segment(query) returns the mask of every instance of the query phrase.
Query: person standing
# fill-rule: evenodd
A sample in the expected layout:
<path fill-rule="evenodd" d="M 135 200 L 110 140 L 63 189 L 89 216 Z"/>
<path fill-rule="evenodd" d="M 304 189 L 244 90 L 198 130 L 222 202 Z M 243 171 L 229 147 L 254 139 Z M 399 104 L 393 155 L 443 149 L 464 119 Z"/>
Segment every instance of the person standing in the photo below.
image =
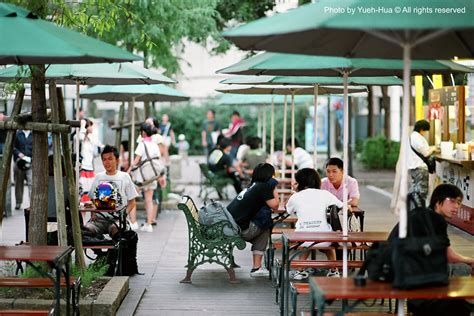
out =
<path fill-rule="evenodd" d="M 425 157 L 428 157 L 437 149 L 433 146 L 430 147 L 425 137 L 426 133 L 428 133 L 430 129 L 430 123 L 425 120 L 420 120 L 415 123 L 413 132 L 410 137 L 410 143 L 411 147 L 408 151 L 407 165 L 411 182 L 410 192 L 413 193 L 413 197 L 418 205 L 425 206 L 428 193 L 428 186 L 429 174 L 427 164 L 413 151 L 415 150 Z"/>
<path fill-rule="evenodd" d="M 141 127 L 141 136 L 142 140 L 138 145 L 135 151 L 135 158 L 132 165 L 129 170 L 129 173 L 133 167 L 149 159 L 160 157 L 160 150 L 157 144 L 152 139 L 152 135 L 155 134 L 154 128 L 146 123 L 143 123 Z M 153 202 L 153 195 L 158 185 L 156 180 L 142 186 L 141 187 L 144 193 L 145 207 L 147 215 L 147 221 L 140 229 L 146 232 L 153 232 L 153 228 L 152 225 L 155 220 L 157 214 L 156 213 L 157 208 L 154 207 Z M 135 214 L 130 213 L 131 227 L 133 229 L 137 229 L 138 225 L 135 218 L 132 218 Z M 166 187 L 166 177 L 163 173 L 158 180 L 161 187 Z"/>
<path fill-rule="evenodd" d="M 13 150 L 14 162 L 15 160 L 14 169 L 15 193 L 16 204 L 14 209 L 19 210 L 23 202 L 24 182 L 26 178 L 30 197 L 31 197 L 32 179 L 31 161 L 33 145 L 33 136 L 31 131 L 27 130 L 18 130 L 16 134 L 15 142 Z"/>
<path fill-rule="evenodd" d="M 219 123 L 215 119 L 215 111 L 211 109 L 206 112 L 207 119 L 203 122 L 201 135 L 202 137 L 202 145 L 204 150 L 204 154 L 207 156 L 217 144 L 217 139 L 220 133 L 220 127 Z"/>
<path fill-rule="evenodd" d="M 81 142 L 81 149 L 80 153 L 81 157 L 81 163 L 79 179 L 79 183 L 82 194 L 81 198 L 81 202 L 85 202 L 90 201 L 88 194 L 90 190 L 91 185 L 95 177 L 93 161 L 95 157 L 99 156 L 101 145 L 99 141 L 95 137 L 93 134 L 93 122 L 88 119 L 82 119 L 80 128 L 79 133 L 79 138 Z"/>
<path fill-rule="evenodd" d="M 232 148 L 230 154 L 233 159 L 236 159 L 236 157 L 239 146 L 243 144 L 243 128 L 245 124 L 244 120 L 241 117 L 239 111 L 234 111 L 231 116 L 231 122 L 228 129 L 223 132 L 224 136 L 230 139 Z"/>
<path fill-rule="evenodd" d="M 160 133 L 163 138 L 164 149 L 163 154 L 162 156 L 166 163 L 168 162 L 169 152 L 169 147 L 176 144 L 175 134 L 171 124 L 169 120 L 169 116 L 167 114 L 163 114 L 161 124 L 159 125 Z"/>
<path fill-rule="evenodd" d="M 6 140 L 7 130 L 1 129 L 0 130 L 0 155 L 3 155 L 3 151 L 5 140 Z M 5 116 L 4 112 L 0 112 L 0 121 L 4 121 L 7 117 Z"/>

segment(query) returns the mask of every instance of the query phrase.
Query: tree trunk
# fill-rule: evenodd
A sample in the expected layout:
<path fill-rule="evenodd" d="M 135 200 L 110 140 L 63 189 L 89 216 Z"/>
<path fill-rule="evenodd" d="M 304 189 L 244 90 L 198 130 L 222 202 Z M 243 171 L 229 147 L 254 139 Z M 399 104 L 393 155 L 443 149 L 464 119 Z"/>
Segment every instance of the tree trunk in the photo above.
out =
<path fill-rule="evenodd" d="M 388 95 L 388 87 L 386 86 L 382 86 L 382 104 L 384 111 L 384 135 L 387 140 L 391 140 L 391 112 L 390 99 Z"/>
<path fill-rule="evenodd" d="M 372 87 L 369 87 L 368 90 L 368 123 L 367 128 L 368 126 L 367 135 L 369 137 L 373 137 L 375 136 L 374 119 L 374 111 L 373 96 L 373 92 Z"/>
<path fill-rule="evenodd" d="M 48 196 L 48 137 L 46 132 L 33 131 L 32 176 L 32 188 L 30 204 L 31 208 L 29 226 L 29 242 L 33 245 L 46 245 L 47 241 L 47 222 Z M 45 122 L 47 119 L 45 89 L 45 65 L 29 66 L 32 76 L 31 86 L 32 94 L 32 113 L 34 122 Z"/>

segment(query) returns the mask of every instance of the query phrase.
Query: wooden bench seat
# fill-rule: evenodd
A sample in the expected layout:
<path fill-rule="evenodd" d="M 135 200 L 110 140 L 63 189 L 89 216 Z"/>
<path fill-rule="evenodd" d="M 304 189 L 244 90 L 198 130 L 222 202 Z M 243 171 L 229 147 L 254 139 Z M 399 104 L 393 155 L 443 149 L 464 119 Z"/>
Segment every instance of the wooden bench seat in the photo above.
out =
<path fill-rule="evenodd" d="M 13 277 L 9 278 L 0 278 L 0 287 L 9 287 L 30 288 L 41 288 L 54 287 L 54 283 L 51 279 L 47 278 L 26 278 Z M 66 287 L 66 282 L 65 278 L 61 278 L 61 284 L 60 282 L 61 287 Z M 71 286 L 77 281 L 73 278 L 71 278 Z"/>
<path fill-rule="evenodd" d="M 0 309 L 0 316 L 13 316 L 24 315 L 41 316 L 45 316 L 52 315 L 54 314 L 50 311 L 46 310 L 6 310 Z"/>
<path fill-rule="evenodd" d="M 343 261 L 341 260 L 294 260 L 290 263 L 290 267 L 294 269 L 309 268 L 316 268 L 314 269 L 323 268 L 342 268 L 343 266 Z M 348 268 L 361 268 L 363 264 L 363 261 L 348 261 Z"/>
<path fill-rule="evenodd" d="M 353 312 L 343 314 L 346 316 L 386 316 L 390 315 L 389 313 L 375 312 L 369 312 L 366 311 L 362 312 Z M 323 316 L 336 316 L 337 314 L 338 313 L 330 312 L 324 312 Z M 311 316 L 311 312 L 307 311 L 305 312 L 301 312 L 300 316 Z"/>

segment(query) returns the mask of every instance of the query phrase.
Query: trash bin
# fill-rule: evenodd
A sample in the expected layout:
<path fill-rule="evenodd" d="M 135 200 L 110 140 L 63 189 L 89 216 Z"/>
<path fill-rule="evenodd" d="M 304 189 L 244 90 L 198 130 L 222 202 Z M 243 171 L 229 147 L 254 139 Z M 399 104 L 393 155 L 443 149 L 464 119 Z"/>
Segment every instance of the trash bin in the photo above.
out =
<path fill-rule="evenodd" d="M 176 180 L 181 178 L 181 163 L 182 157 L 178 155 L 171 155 L 170 158 L 170 170 L 169 168 L 170 174 L 170 180 Z"/>

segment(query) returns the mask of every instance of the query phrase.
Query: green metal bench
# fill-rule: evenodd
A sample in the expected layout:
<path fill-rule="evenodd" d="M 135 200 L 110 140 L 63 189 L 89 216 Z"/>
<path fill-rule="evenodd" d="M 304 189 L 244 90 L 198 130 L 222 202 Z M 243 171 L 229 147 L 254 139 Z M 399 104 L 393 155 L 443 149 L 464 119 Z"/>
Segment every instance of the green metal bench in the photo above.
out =
<path fill-rule="evenodd" d="M 199 194 L 201 198 L 202 196 L 204 201 L 207 201 L 208 195 L 214 191 L 218 194 L 219 199 L 223 199 L 227 200 L 228 196 L 224 190 L 229 184 L 232 185 L 232 180 L 225 176 L 215 173 L 211 171 L 206 163 L 199 164 L 201 175 L 201 185 Z"/>
<path fill-rule="evenodd" d="M 223 232 L 224 228 L 231 227 L 230 223 L 225 221 L 219 222 L 209 226 L 203 226 L 198 221 L 198 209 L 190 196 L 183 196 L 182 201 L 178 204 L 178 208 L 184 212 L 188 224 L 189 244 L 187 270 L 186 277 L 179 283 L 191 283 L 191 277 L 194 270 L 200 265 L 206 263 L 216 263 L 221 265 L 227 270 L 230 279 L 230 283 L 239 283 L 236 278 L 234 268 L 238 267 L 234 261 L 233 248 L 236 247 L 242 251 L 246 246 L 246 242 L 238 236 L 226 236 Z"/>

